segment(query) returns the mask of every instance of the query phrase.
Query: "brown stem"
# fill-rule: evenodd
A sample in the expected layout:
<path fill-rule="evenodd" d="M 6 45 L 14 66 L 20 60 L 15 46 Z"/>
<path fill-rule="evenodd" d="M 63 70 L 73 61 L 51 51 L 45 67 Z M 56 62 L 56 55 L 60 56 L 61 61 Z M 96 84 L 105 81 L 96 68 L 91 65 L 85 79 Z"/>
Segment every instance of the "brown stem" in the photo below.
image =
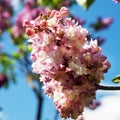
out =
<path fill-rule="evenodd" d="M 100 90 L 120 90 L 120 86 L 105 86 L 96 84 L 97 89 Z"/>
<path fill-rule="evenodd" d="M 42 108 L 42 102 L 43 100 L 40 92 L 38 92 L 38 107 L 37 116 L 37 120 L 41 120 L 41 116 Z"/>
<path fill-rule="evenodd" d="M 41 91 L 41 87 L 40 85 L 38 89 L 34 86 L 33 81 L 30 77 L 27 81 L 28 81 L 28 83 L 34 92 L 37 98 L 38 102 L 37 108 L 38 106 L 37 111 L 36 120 L 41 120 L 41 116 L 42 108 L 43 98 L 40 91 Z M 29 78 L 29 73 L 28 76 Z"/>
<path fill-rule="evenodd" d="M 42 108 L 42 103 L 43 99 L 41 95 L 40 91 L 39 91 L 35 88 L 33 88 L 34 91 L 38 99 L 38 106 L 37 113 L 36 120 L 41 120 L 41 114 L 42 110 L 41 112 Z"/>

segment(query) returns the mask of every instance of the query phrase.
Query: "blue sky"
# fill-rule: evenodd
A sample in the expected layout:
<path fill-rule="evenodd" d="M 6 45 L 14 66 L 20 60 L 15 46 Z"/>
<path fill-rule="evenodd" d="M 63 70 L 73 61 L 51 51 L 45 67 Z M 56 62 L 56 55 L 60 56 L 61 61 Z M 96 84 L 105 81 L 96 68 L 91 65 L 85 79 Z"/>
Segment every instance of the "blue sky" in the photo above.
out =
<path fill-rule="evenodd" d="M 88 23 L 95 22 L 97 18 L 97 17 L 101 16 L 102 17 L 113 17 L 114 21 L 112 25 L 110 26 L 109 30 L 105 30 L 98 33 L 97 34 L 102 36 L 106 38 L 107 39 L 104 45 L 102 46 L 103 52 L 108 58 L 112 66 L 108 73 L 105 76 L 105 80 L 101 83 L 107 85 L 112 84 L 111 79 L 115 76 L 119 74 L 120 74 L 120 59 L 119 47 L 120 45 L 120 13 L 119 15 L 120 8 L 120 4 L 116 4 L 111 0 L 106 0 L 104 1 L 100 0 L 96 0 L 94 4 L 92 5 L 88 11 L 85 11 L 84 9 L 77 5 L 72 7 L 71 12 L 72 10 L 72 13 L 86 20 L 87 22 L 85 26 L 86 27 L 90 24 Z M 0 119 L 2 116 L 3 120 L 35 120 L 35 118 L 37 110 L 37 101 L 36 97 L 34 93 L 28 85 L 24 76 L 24 74 L 17 70 L 17 84 L 15 84 L 11 83 L 9 89 L 0 89 L 0 105 L 3 109 L 3 113 L 0 113 Z M 97 94 L 98 97 L 102 96 L 102 98 L 98 98 L 102 101 L 102 105 L 95 111 L 91 111 L 87 109 L 86 108 L 84 114 L 85 116 L 85 120 L 104 120 L 108 119 L 111 120 L 120 120 L 120 102 L 119 104 L 120 98 L 120 92 L 100 91 L 98 91 Z M 54 115 L 55 113 L 55 109 L 52 100 L 45 96 L 44 97 L 42 120 L 53 120 Z M 7 50 L 11 49 L 6 43 L 6 50 Z M 8 36 L 6 35 L 3 37 L 5 38 L 7 43 Z M 109 115 L 113 116 L 115 117 L 109 117 L 111 116 Z"/>

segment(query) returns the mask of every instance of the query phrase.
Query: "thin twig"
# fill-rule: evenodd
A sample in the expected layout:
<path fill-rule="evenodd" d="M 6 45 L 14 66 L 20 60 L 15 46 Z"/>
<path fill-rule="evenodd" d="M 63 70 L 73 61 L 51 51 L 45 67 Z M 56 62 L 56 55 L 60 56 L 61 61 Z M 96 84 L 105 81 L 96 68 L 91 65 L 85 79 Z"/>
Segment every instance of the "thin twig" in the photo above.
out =
<path fill-rule="evenodd" d="M 38 89 L 34 86 L 33 81 L 34 80 L 30 79 L 28 80 L 27 80 L 30 87 L 31 87 L 35 94 L 37 98 L 38 102 L 37 108 L 38 106 L 37 111 L 36 120 L 41 120 L 41 116 L 42 108 L 43 98 L 40 91 L 41 91 L 41 87 L 40 85 Z M 28 74 L 28 76 L 29 76 L 29 75 Z"/>
<path fill-rule="evenodd" d="M 42 108 L 42 103 L 43 99 L 41 95 L 40 91 L 39 91 L 34 87 L 33 89 L 36 95 L 37 95 L 38 101 L 38 106 L 37 113 L 36 120 L 41 120 L 41 116 Z"/>
<path fill-rule="evenodd" d="M 100 90 L 120 90 L 120 86 L 105 86 L 96 84 L 97 89 Z"/>

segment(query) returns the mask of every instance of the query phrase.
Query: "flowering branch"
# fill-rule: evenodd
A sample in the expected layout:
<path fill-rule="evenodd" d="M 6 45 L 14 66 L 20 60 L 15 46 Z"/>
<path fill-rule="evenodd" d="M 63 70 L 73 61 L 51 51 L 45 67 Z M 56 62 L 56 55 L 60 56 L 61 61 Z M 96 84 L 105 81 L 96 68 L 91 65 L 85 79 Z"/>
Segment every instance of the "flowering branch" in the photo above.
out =
<path fill-rule="evenodd" d="M 100 90 L 120 90 L 120 86 L 105 86 L 96 84 L 97 89 Z"/>
<path fill-rule="evenodd" d="M 80 25 L 70 18 L 67 17 L 69 13 L 68 8 L 62 7 L 59 11 L 55 10 L 47 11 L 43 12 L 46 14 L 39 15 L 34 21 L 25 20 L 23 24 L 25 28 L 26 32 L 30 39 L 29 40 L 32 44 L 32 48 L 31 59 L 34 61 L 32 65 L 33 71 L 41 76 L 40 81 L 44 83 L 43 88 L 45 92 L 49 97 L 53 98 L 56 108 L 60 114 L 61 117 L 66 119 L 70 117 L 73 119 L 77 119 L 79 115 L 83 112 L 85 106 L 90 106 L 93 101 L 95 97 L 96 88 L 96 84 L 100 83 L 100 80 L 104 78 L 104 73 L 106 73 L 111 66 L 106 56 L 102 54 L 102 50 L 97 44 L 97 40 L 93 40 L 92 37 L 89 43 L 87 40 L 88 31 Z"/>

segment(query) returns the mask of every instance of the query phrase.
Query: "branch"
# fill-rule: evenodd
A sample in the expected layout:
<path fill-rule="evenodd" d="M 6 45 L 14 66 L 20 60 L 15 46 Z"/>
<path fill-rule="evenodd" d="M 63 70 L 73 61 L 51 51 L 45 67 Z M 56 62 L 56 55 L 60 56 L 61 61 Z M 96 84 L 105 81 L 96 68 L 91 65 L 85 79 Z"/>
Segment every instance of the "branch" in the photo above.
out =
<path fill-rule="evenodd" d="M 42 104 L 43 99 L 41 95 L 40 91 L 38 91 L 34 86 L 33 90 L 37 96 L 38 100 L 38 106 L 37 113 L 36 120 L 41 120 L 41 116 Z"/>
<path fill-rule="evenodd" d="M 42 108 L 43 98 L 40 91 L 41 91 L 41 87 L 40 85 L 38 89 L 34 86 L 33 81 L 31 78 L 27 80 L 28 83 L 30 87 L 31 87 L 35 94 L 37 98 L 38 102 L 37 108 L 38 106 L 37 111 L 36 120 L 41 120 L 41 116 Z M 29 75 L 30 74 L 26 75 L 29 76 Z"/>
<path fill-rule="evenodd" d="M 96 84 L 97 89 L 100 90 L 120 90 L 120 86 L 105 86 Z"/>

